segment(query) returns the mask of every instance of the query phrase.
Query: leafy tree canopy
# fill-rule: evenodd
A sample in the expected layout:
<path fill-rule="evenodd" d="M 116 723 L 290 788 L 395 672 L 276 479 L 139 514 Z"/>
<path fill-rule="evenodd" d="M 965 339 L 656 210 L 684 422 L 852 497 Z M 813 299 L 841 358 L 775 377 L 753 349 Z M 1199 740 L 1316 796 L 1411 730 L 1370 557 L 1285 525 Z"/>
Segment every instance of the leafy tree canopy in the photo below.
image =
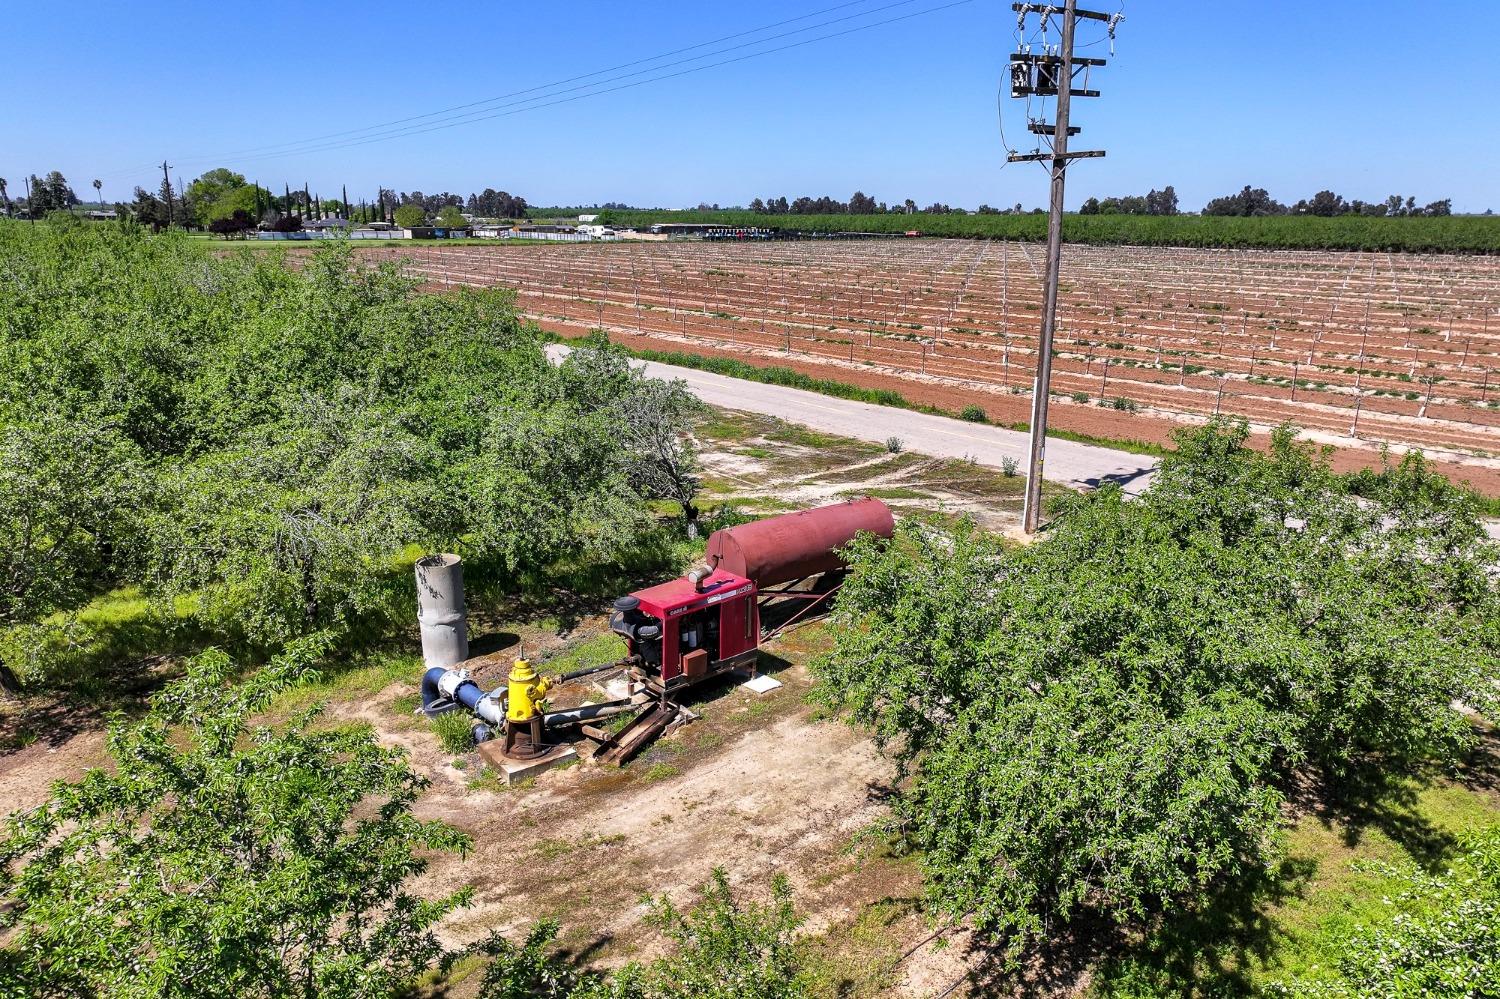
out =
<path fill-rule="evenodd" d="M 1475 737 L 1455 700 L 1495 718 L 1500 667 L 1500 600 L 1489 568 L 1497 561 L 1469 499 L 1412 457 L 1361 484 L 1360 497 L 1288 428 L 1277 432 L 1269 456 L 1248 449 L 1245 426 L 1219 423 L 1182 434 L 1148 493 L 1130 503 L 1113 487 L 1070 502 L 1045 541 L 1017 550 L 973 527 L 907 521 L 888 546 L 859 540 L 835 618 L 836 647 L 817 664 L 822 698 L 873 731 L 912 778 L 897 806 L 902 829 L 922 854 L 935 906 L 957 917 L 973 913 L 981 925 L 1018 948 L 1089 909 L 1126 920 L 1167 904 L 1190 904 L 1240 872 L 1265 868 L 1277 856 L 1279 809 L 1300 769 L 1329 772 L 1455 758 Z"/>
<path fill-rule="evenodd" d="M 63 226 L 0 225 L 0 263 L 16 280 L 0 283 L 0 453 L 13 456 L 0 471 L 0 628 L 38 621 L 112 586 L 137 583 L 158 600 L 190 596 L 199 622 L 224 638 L 278 644 L 308 629 L 340 626 L 408 600 L 410 580 L 397 558 L 410 548 L 461 551 L 476 571 L 511 586 L 561 559 L 610 565 L 633 557 L 654 526 L 645 501 L 672 495 L 691 478 L 691 458 L 661 435 L 685 433 L 692 408 L 684 388 L 651 383 L 604 343 L 578 349 L 562 366 L 548 363 L 540 330 L 517 319 L 510 293 L 496 289 L 430 296 L 396 266 L 369 267 L 342 243 L 323 244 L 294 270 L 273 254 L 216 255 L 175 233 L 154 237 L 130 224 Z M 617 422 L 626 411 L 654 434 L 622 439 Z M 677 479 L 653 474 L 664 456 L 678 460 Z M 10 663 L 14 673 L 43 670 L 42 663 Z"/>
<path fill-rule="evenodd" d="M 405 228 L 415 228 L 425 225 L 427 220 L 426 213 L 419 204 L 410 203 L 402 205 L 395 210 L 393 217 L 396 224 Z"/>
<path fill-rule="evenodd" d="M 249 203 L 240 202 L 230 206 L 225 210 L 218 210 L 219 202 L 230 192 L 247 188 L 246 177 L 223 167 L 209 170 L 187 185 L 186 196 L 193 207 L 198 223 L 205 226 L 216 219 L 226 217 L 237 207 L 249 211 L 254 207 L 253 189 Z"/>
<path fill-rule="evenodd" d="M 443 823 L 414 819 L 411 806 L 426 782 L 410 769 L 401 751 L 380 747 L 367 727 L 334 728 L 318 725 L 316 707 L 277 727 L 251 724 L 273 695 L 302 681 L 331 644 L 325 635 L 299 641 L 240 686 L 225 685 L 234 668 L 224 654 L 210 651 L 193 662 L 185 678 L 161 693 L 144 722 L 113 724 L 107 743 L 111 767 L 92 770 L 79 782 L 57 785 L 45 805 L 9 818 L 0 837 L 0 933 L 11 931 L 0 951 L 0 994 L 39 997 L 276 996 L 387 997 L 443 953 L 432 926 L 470 897 L 465 890 L 434 901 L 414 896 L 405 886 L 427 868 L 426 853 L 467 849 L 468 838 Z"/>

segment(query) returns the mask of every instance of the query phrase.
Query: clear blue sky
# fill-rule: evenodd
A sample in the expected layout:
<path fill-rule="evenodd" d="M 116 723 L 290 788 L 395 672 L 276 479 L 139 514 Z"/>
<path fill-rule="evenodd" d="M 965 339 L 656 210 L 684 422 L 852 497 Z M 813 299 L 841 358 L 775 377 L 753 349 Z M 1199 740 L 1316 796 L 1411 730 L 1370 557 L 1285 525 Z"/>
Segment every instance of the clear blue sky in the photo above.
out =
<path fill-rule="evenodd" d="M 622 201 L 641 205 L 736 204 L 758 196 L 868 193 L 884 201 L 1032 207 L 1045 201 L 1045 174 L 1036 166 L 1007 166 L 996 123 L 996 88 L 1013 45 L 1014 16 L 1002 0 L 975 0 L 889 25 L 610 94 L 390 141 L 255 160 L 247 151 L 388 122 L 559 80 L 833 6 L 838 0 L 766 0 L 757 4 L 685 2 L 432 2 L 72 3 L 7 4 L 0 76 L 0 172 L 20 194 L 22 176 L 59 168 L 83 198 L 97 175 L 111 200 L 160 180 L 146 165 L 167 158 L 184 179 L 224 164 L 278 191 L 284 182 L 333 196 L 347 183 L 352 200 L 381 186 L 428 192 L 504 189 L 540 205 Z M 1402 2 L 1162 2 L 1127 0 L 1115 59 L 1096 78 L 1105 98 L 1077 103 L 1082 147 L 1107 147 L 1109 158 L 1080 164 L 1070 174 L 1069 202 L 1174 184 L 1186 210 L 1251 182 L 1290 202 L 1324 187 L 1371 201 L 1399 191 L 1425 201 L 1452 196 L 1457 211 L 1500 210 L 1500 72 L 1493 5 L 1467 0 L 1436 6 Z M 917 0 L 763 47 L 933 7 L 947 0 Z M 892 0 L 869 0 L 777 31 L 887 5 Z M 1015 145 L 1024 127 L 1018 103 L 1005 99 L 1006 122 Z"/>

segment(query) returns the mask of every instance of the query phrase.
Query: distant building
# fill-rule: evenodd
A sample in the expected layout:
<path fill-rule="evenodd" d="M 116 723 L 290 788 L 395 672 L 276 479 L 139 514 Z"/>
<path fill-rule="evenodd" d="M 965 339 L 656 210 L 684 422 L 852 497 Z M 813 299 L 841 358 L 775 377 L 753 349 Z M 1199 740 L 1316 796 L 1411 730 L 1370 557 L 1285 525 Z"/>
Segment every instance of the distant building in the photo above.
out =
<path fill-rule="evenodd" d="M 579 214 L 577 221 L 580 223 L 596 223 L 599 217 L 597 214 Z"/>

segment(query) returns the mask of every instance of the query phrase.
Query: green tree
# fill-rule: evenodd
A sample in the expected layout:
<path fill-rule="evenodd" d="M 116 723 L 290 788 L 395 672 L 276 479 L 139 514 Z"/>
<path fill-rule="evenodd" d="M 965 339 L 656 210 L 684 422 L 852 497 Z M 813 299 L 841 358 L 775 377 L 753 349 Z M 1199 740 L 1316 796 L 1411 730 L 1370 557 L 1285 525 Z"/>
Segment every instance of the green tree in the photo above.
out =
<path fill-rule="evenodd" d="M 442 208 L 437 217 L 436 224 L 450 228 L 461 228 L 467 226 L 468 222 L 464 218 L 458 206 L 448 205 Z"/>
<path fill-rule="evenodd" d="M 0 339 L 0 441 L 12 440 L 17 458 L 0 471 L 0 538 L 17 567 L 0 586 L 32 588 L 0 616 L 0 647 L 26 648 L 6 636 L 109 586 L 136 582 L 158 603 L 192 607 L 193 627 L 228 642 L 278 643 L 309 629 L 356 624 L 410 599 L 400 554 L 413 549 L 462 551 L 475 571 L 517 586 L 557 563 L 620 563 L 660 548 L 647 501 L 693 483 L 685 399 L 630 372 L 625 357 L 586 345 L 561 367 L 547 363 L 540 332 L 520 321 L 509 291 L 469 289 L 448 297 L 421 294 L 420 282 L 393 265 L 369 266 L 345 243 L 324 243 L 293 270 L 272 254 L 220 256 L 174 233 L 156 237 L 127 224 L 63 229 L 50 226 L 0 226 L 0 270 L 17 278 L 0 284 L 0 314 L 17 317 L 11 335 Z M 46 683 L 54 673 L 45 658 L 28 657 L 10 666 L 27 683 Z M 622 406 L 640 418 L 635 431 L 621 438 Z"/>
<path fill-rule="evenodd" d="M 737 899 L 722 868 L 715 869 L 695 905 L 684 912 L 664 897 L 651 898 L 649 918 L 675 946 L 669 954 L 646 965 L 632 963 L 609 977 L 577 972 L 549 952 L 559 926 L 550 920 L 537 924 L 519 947 L 496 933 L 475 949 L 491 959 L 478 992 L 479 999 L 799 999 L 807 993 L 791 938 L 798 924 L 786 878 L 775 877 L 767 905 Z"/>
<path fill-rule="evenodd" d="M 137 222 L 157 230 L 167 226 L 167 207 L 164 201 L 143 188 L 137 186 L 134 190 L 134 199 L 129 208 L 129 212 Z"/>
<path fill-rule="evenodd" d="M 231 218 L 238 212 L 243 212 L 253 220 L 258 220 L 258 207 L 271 199 L 270 193 L 255 186 L 247 184 L 229 188 L 221 193 L 212 201 L 195 200 L 194 204 L 202 223 L 208 225 L 216 221 Z"/>
<path fill-rule="evenodd" d="M 972 527 L 905 522 L 890 545 L 858 540 L 835 619 L 835 647 L 816 664 L 823 699 L 866 725 L 913 779 L 897 803 L 900 826 L 922 857 L 934 906 L 955 917 L 969 915 L 1015 950 L 1090 910 L 1130 920 L 1164 905 L 1193 904 L 1245 871 L 1263 870 L 1277 858 L 1280 808 L 1299 768 L 1336 775 L 1374 765 L 1389 769 L 1458 757 L 1476 736 L 1455 701 L 1495 718 L 1500 650 L 1500 600 L 1487 568 L 1496 558 L 1468 499 L 1413 457 L 1381 473 L 1359 496 L 1287 428 L 1275 433 L 1270 456 L 1249 450 L 1244 425 L 1216 424 L 1180 435 L 1150 491 L 1133 503 L 1111 488 L 1069 501 L 1047 540 L 1016 551 Z"/>
<path fill-rule="evenodd" d="M 1267 991 L 1271 995 L 1299 999 L 1392 999 L 1409 996 L 1456 999 L 1493 994 L 1500 969 L 1500 828 L 1492 827 L 1472 832 L 1461 855 L 1440 874 L 1385 864 L 1367 865 L 1400 886 L 1385 897 L 1388 917 L 1354 929 L 1344 938 L 1331 980 L 1277 984 Z"/>
<path fill-rule="evenodd" d="M 420 227 L 426 224 L 426 214 L 419 204 L 412 203 L 406 203 L 395 209 L 394 220 L 396 224 L 404 228 L 413 228 Z"/>
<path fill-rule="evenodd" d="M 30 178 L 30 198 L 28 204 L 28 210 L 34 219 L 55 211 L 67 211 L 77 204 L 79 200 L 61 173 L 55 170 L 48 173 L 45 178 L 39 178 L 34 175 Z"/>
<path fill-rule="evenodd" d="M 113 427 L 80 425 L 45 412 L 30 420 L 0 426 L 0 628 L 33 624 L 52 611 L 76 607 L 114 574 L 109 558 L 129 535 L 125 525 L 135 504 L 134 492 L 142 483 L 139 451 Z M 0 656 L 0 691 L 19 693 L 18 664 L 8 664 Z"/>
<path fill-rule="evenodd" d="M 463 851 L 469 840 L 449 825 L 413 818 L 412 805 L 427 782 L 411 770 L 402 751 L 380 747 L 369 728 L 319 725 L 316 707 L 277 727 L 250 724 L 276 694 L 301 682 L 332 646 L 327 635 L 299 640 L 242 684 L 229 685 L 235 666 L 220 652 L 205 653 L 190 664 L 187 675 L 160 694 L 143 722 L 114 722 L 107 740 L 110 768 L 92 770 L 78 783 L 56 785 L 47 803 L 7 820 L 0 850 L 0 929 L 10 931 L 0 952 L 0 993 L 41 997 L 271 996 L 386 997 L 444 954 L 433 925 L 470 898 L 466 890 L 432 901 L 411 893 L 408 884 L 426 869 L 428 851 Z"/>
<path fill-rule="evenodd" d="M 698 459 L 690 437 L 694 419 L 706 409 L 681 380 L 651 379 L 603 337 L 597 337 L 583 349 L 573 351 L 558 371 L 571 395 L 603 413 L 624 446 L 621 452 L 627 481 L 636 492 L 651 499 L 665 499 L 678 503 L 690 533 L 695 534 L 700 514 L 696 504 L 700 483 Z"/>
<path fill-rule="evenodd" d="M 242 199 L 223 211 L 216 211 L 219 203 L 230 192 L 248 187 L 246 179 L 242 174 L 220 167 L 209 170 L 187 185 L 184 197 L 192 204 L 197 222 L 205 226 L 216 219 L 228 217 L 235 208 L 249 209 L 253 203 L 253 192 L 248 202 Z"/>

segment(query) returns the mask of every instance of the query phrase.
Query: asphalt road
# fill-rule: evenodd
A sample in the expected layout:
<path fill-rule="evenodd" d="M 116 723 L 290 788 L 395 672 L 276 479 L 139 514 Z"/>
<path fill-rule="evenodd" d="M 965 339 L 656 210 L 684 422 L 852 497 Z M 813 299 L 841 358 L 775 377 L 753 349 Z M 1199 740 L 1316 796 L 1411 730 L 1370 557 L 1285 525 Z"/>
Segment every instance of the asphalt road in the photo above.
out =
<path fill-rule="evenodd" d="M 938 457 L 972 458 L 981 464 L 1001 469 L 1004 457 L 1016 458 L 1024 472 L 1028 437 L 1025 433 L 910 411 L 835 398 L 803 390 L 765 384 L 654 362 L 638 362 L 651 377 L 683 380 L 702 401 L 719 407 L 770 415 L 826 433 L 880 443 L 893 436 L 901 439 L 906 450 Z M 1045 479 L 1076 488 L 1094 488 L 1109 480 L 1119 482 L 1126 493 L 1134 495 L 1145 489 L 1155 471 L 1156 459 L 1102 447 L 1049 438 L 1043 473 Z M 554 362 L 566 354 L 569 348 L 556 343 L 546 348 Z"/>

